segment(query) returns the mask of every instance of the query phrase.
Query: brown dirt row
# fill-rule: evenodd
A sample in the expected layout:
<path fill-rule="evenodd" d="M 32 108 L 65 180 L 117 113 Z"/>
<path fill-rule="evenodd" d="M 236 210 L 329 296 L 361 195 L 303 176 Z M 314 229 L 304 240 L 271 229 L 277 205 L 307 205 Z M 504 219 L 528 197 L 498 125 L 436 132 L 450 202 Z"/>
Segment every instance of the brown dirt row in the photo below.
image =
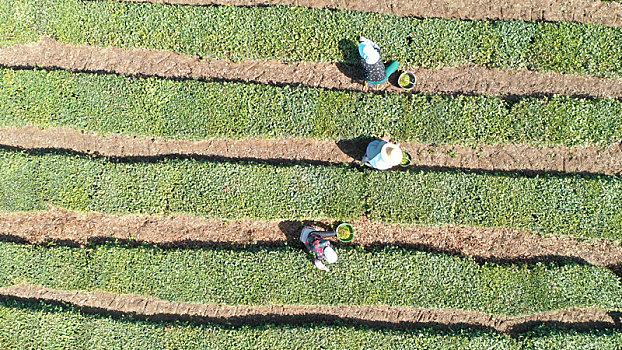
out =
<path fill-rule="evenodd" d="M 187 321 L 199 323 L 213 323 L 237 326 L 255 326 L 269 324 L 292 324 L 335 323 L 378 328 L 397 328 L 402 329 L 425 328 L 447 329 L 456 328 L 473 328 L 490 330 L 508 334 L 516 334 L 530 330 L 539 325 L 583 330 L 620 328 L 620 313 L 596 309 L 580 309 L 576 308 L 517 317 L 499 316 L 479 312 L 448 309 L 423 309 L 404 307 L 372 306 L 283 306 L 279 305 L 261 306 L 233 306 L 180 303 L 163 301 L 153 298 L 97 292 L 66 291 L 28 285 L 19 285 L 0 289 L 0 299 L 34 302 L 43 302 L 73 306 L 84 312 L 116 316 L 128 316 L 156 321 Z"/>
<path fill-rule="evenodd" d="M 244 81 L 263 84 L 294 85 L 353 91 L 363 91 L 360 69 L 356 67 L 348 67 L 338 63 L 286 63 L 278 61 L 249 60 L 241 62 L 233 62 L 225 60 L 207 59 L 166 51 L 148 50 L 124 50 L 116 48 L 102 48 L 90 46 L 70 46 L 45 37 L 38 43 L 17 46 L 0 50 L 0 65 L 12 67 L 41 67 L 51 69 L 62 69 L 81 72 L 104 72 L 135 76 L 152 76 L 166 78 L 188 78 L 206 80 Z M 508 71 L 475 66 L 445 67 L 437 70 L 418 68 L 409 69 L 417 75 L 417 83 L 413 91 L 431 94 L 438 93 L 454 94 L 458 93 L 503 96 L 564 95 L 570 96 L 622 98 L 622 80 L 570 75 L 555 73 L 542 73 L 525 70 Z M 408 93 L 387 82 L 377 90 L 393 93 Z"/>
<path fill-rule="evenodd" d="M 596 0 L 510 0 L 503 1 L 475 0 L 444 1 L 440 0 L 369 0 L 365 1 L 361 0 L 121 0 L 143 3 L 147 2 L 156 3 L 191 5 L 221 5 L 244 6 L 259 6 L 280 5 L 371 12 L 411 17 L 430 17 L 451 19 L 478 20 L 510 20 L 533 21 L 549 21 L 554 22 L 563 21 L 583 23 L 594 23 L 617 27 L 622 26 L 622 5 L 618 3 Z"/>
<path fill-rule="evenodd" d="M 272 246 L 290 245 L 303 247 L 298 239 L 303 225 L 311 225 L 321 230 L 329 230 L 336 223 L 324 221 L 235 221 L 209 220 L 193 216 L 177 215 L 164 217 L 152 216 L 115 216 L 96 213 L 86 214 L 53 209 L 43 213 L 3 213 L 0 217 L 0 238 L 24 243 L 39 244 L 54 243 L 75 246 L 114 241 L 125 243 L 147 243 L 167 248 L 176 247 L 182 248 L 220 246 L 227 247 Z M 481 262 L 486 261 L 502 263 L 563 262 L 573 261 L 577 263 L 595 265 L 611 269 L 617 276 L 622 276 L 622 245 L 606 240 L 584 241 L 568 236 L 543 236 L 516 229 L 504 228 L 490 229 L 463 227 L 435 227 L 394 225 L 362 219 L 352 223 L 356 229 L 355 244 L 366 247 L 399 246 L 406 248 L 455 255 L 471 256 Z"/>
<path fill-rule="evenodd" d="M 274 163 L 295 162 L 317 164 L 354 163 L 362 158 L 367 144 L 365 140 L 339 141 L 304 139 L 247 139 L 243 140 L 217 139 L 198 141 L 185 141 L 135 137 L 119 135 L 100 136 L 66 128 L 41 129 L 34 127 L 19 128 L 0 128 L 0 145 L 24 149 L 49 149 L 111 157 L 128 158 L 136 160 L 163 157 L 182 157 L 186 156 L 236 160 L 249 160 Z M 414 143 L 402 143 L 402 149 L 410 153 L 413 159 L 413 167 L 428 169 L 451 169 L 529 173 L 583 173 L 617 175 L 622 174 L 622 144 L 615 144 L 608 147 L 540 147 L 525 145 L 504 145 L 472 147 L 462 146 L 438 146 Z"/>

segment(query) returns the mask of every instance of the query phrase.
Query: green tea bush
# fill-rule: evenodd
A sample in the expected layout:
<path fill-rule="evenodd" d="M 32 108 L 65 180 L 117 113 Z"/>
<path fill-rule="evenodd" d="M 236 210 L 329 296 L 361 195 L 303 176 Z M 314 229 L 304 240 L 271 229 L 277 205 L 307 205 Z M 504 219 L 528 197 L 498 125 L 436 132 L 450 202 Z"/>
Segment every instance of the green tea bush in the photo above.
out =
<path fill-rule="evenodd" d="M 354 46 L 360 35 L 373 39 L 384 47 L 384 57 L 389 60 L 397 60 L 403 65 L 436 68 L 470 63 L 506 69 L 524 69 L 612 77 L 622 77 L 622 29 L 587 24 L 504 21 L 469 21 L 405 18 L 381 14 L 288 7 L 236 7 L 224 6 L 204 7 L 143 4 L 108 1 L 48 0 L 3 0 L 0 12 L 0 44 L 5 46 L 34 40 L 44 34 L 66 43 L 170 50 L 191 55 L 239 60 L 251 58 L 291 61 L 341 61 L 352 63 L 357 61 Z"/>
<path fill-rule="evenodd" d="M 318 166 L 242 164 L 194 160 L 169 160 L 149 162 L 114 163 L 107 160 L 61 154 L 30 155 L 18 152 L 0 151 L 0 211 L 44 210 L 52 205 L 74 210 L 123 214 L 136 213 L 157 214 L 184 213 L 212 218 L 235 219 L 317 219 L 354 220 L 366 215 L 375 220 L 428 225 L 461 225 L 491 227 L 518 227 L 545 234 L 564 234 L 582 237 L 605 238 L 619 241 L 622 237 L 622 213 L 618 210 L 622 199 L 622 178 L 614 176 L 549 176 L 532 178 L 506 175 L 411 171 L 399 172 L 379 172 L 339 166 Z"/>
<path fill-rule="evenodd" d="M 278 87 L 254 84 L 187 81 L 175 81 L 155 78 L 141 79 L 118 76 L 52 71 L 0 69 L 0 126 L 69 127 L 102 134 L 111 133 L 180 139 L 202 139 L 216 137 L 246 138 L 251 137 L 288 137 L 344 139 L 389 133 L 400 140 L 426 143 L 471 145 L 508 143 L 558 146 L 607 145 L 622 139 L 622 102 L 614 99 L 580 99 L 564 97 L 539 98 L 525 98 L 513 104 L 497 97 L 477 96 L 450 96 L 416 94 L 400 95 L 382 95 L 308 88 Z"/>
<path fill-rule="evenodd" d="M 510 175 L 483 175 L 454 172 L 433 172 L 414 171 L 393 173 L 370 172 L 368 182 L 369 201 L 371 218 L 375 220 L 432 225 L 456 225 L 523 228 L 536 233 L 565 233 L 586 238 L 592 237 L 619 240 L 622 235 L 622 213 L 619 208 L 622 198 L 622 179 L 618 177 L 593 177 L 585 178 L 577 176 L 559 177 L 550 175 L 532 178 Z"/>
<path fill-rule="evenodd" d="M 331 266 L 331 274 L 326 274 L 313 266 L 310 254 L 299 248 L 201 249 L 164 250 L 152 247 L 97 246 L 90 248 L 44 247 L 2 242 L 0 252 L 3 263 L 0 267 L 0 287 L 26 283 L 58 289 L 92 291 L 99 290 L 113 293 L 151 296 L 170 301 L 234 305 L 382 305 L 433 308 L 453 308 L 512 315 L 575 307 L 590 307 L 618 310 L 622 309 L 622 289 L 616 276 L 605 268 L 571 263 L 562 265 L 548 264 L 479 265 L 469 258 L 451 256 L 394 248 L 372 251 L 364 251 L 349 247 L 338 248 L 340 262 Z"/>
<path fill-rule="evenodd" d="M 363 207 L 360 174 L 343 167 L 320 167 L 253 165 L 181 160 L 176 160 L 152 163 L 112 163 L 107 160 L 90 160 L 82 157 L 58 155 L 28 156 L 23 154 L 0 151 L 0 196 L 2 209 L 22 211 L 46 209 L 51 204 L 74 210 L 85 211 L 101 211 L 109 213 L 162 213 L 179 212 L 218 218 L 350 218 L 360 216 Z"/>

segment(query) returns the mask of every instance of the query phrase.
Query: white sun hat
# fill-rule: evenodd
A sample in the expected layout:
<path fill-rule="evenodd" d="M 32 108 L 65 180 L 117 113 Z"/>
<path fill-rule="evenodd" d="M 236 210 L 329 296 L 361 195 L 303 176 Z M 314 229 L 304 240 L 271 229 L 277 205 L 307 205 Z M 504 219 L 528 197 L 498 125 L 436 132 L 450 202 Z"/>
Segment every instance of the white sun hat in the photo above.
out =
<path fill-rule="evenodd" d="M 330 264 L 336 263 L 338 259 L 338 257 L 336 253 L 332 247 L 328 246 L 329 247 L 325 247 L 324 250 L 325 260 Z"/>
<path fill-rule="evenodd" d="M 360 56 L 364 59 L 367 64 L 373 64 L 377 63 L 380 59 L 380 54 L 375 43 L 367 39 L 360 43 L 358 49 L 359 47 L 359 52 Z"/>
<path fill-rule="evenodd" d="M 391 166 L 396 166 L 400 164 L 402 160 L 403 155 L 401 150 L 398 145 L 388 142 L 382 146 L 381 153 L 382 160 L 386 163 Z"/>

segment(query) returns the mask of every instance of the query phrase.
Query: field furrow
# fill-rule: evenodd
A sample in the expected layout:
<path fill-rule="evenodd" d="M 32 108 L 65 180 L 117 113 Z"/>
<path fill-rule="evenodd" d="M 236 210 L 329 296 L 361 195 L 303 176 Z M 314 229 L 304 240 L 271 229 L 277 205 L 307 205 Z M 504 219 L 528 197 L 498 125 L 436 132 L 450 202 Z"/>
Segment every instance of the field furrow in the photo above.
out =
<path fill-rule="evenodd" d="M 84 214 L 60 210 L 53 210 L 40 213 L 6 213 L 0 216 L 0 235 L 5 239 L 24 243 L 42 245 L 65 245 L 76 247 L 117 242 L 132 244 L 152 244 L 163 248 L 238 247 L 269 247 L 289 245 L 303 247 L 298 238 L 303 225 L 314 225 L 320 229 L 329 230 L 334 226 L 328 221 L 237 221 L 209 220 L 192 216 L 176 215 L 167 217 L 151 216 L 114 216 L 97 213 Z M 464 227 L 433 227 L 396 225 L 360 220 L 352 222 L 357 230 L 355 244 L 371 249 L 388 246 L 397 246 L 409 249 L 455 255 L 470 256 L 479 262 L 514 263 L 556 262 L 573 261 L 607 268 L 622 278 L 622 246 L 604 240 L 588 242 L 565 236 L 542 236 L 515 229 L 487 229 Z"/>
<path fill-rule="evenodd" d="M 448 2 L 439 0 L 413 1 L 404 1 L 394 0 L 382 1 L 378 0 L 368 1 L 306 0 L 134 0 L 120 0 L 141 3 L 161 3 L 165 4 L 205 6 L 211 5 L 250 6 L 269 6 L 280 5 L 371 12 L 402 16 L 446 18 L 448 19 L 501 20 L 542 21 L 555 22 L 562 21 L 601 24 L 618 27 L 622 26 L 622 8 L 621 3 L 595 0 L 572 1 L 564 0 L 515 0 L 505 1 L 465 0 Z"/>
<path fill-rule="evenodd" d="M 293 163 L 323 165 L 329 165 L 341 163 L 359 164 L 370 139 L 344 140 L 340 141 L 290 138 L 282 139 L 261 139 L 257 138 L 238 140 L 224 138 L 194 141 L 142 138 L 112 134 L 101 136 L 67 128 L 40 129 L 35 127 L 0 128 L 0 147 L 24 150 L 40 150 L 57 149 L 71 153 L 137 161 L 151 159 L 193 158 L 208 160 L 243 161 L 272 164 L 289 164 Z M 431 170 L 457 170 L 507 172 L 530 175 L 549 173 L 570 173 L 622 175 L 622 144 L 615 144 L 608 147 L 540 147 L 525 145 L 504 145 L 471 147 L 465 146 L 441 146 L 404 142 L 400 146 L 413 157 L 411 168 Z"/>
<path fill-rule="evenodd" d="M 563 234 L 576 236 L 620 240 L 622 215 L 619 209 L 622 193 L 622 178 L 614 176 L 547 175 L 530 177 L 504 174 L 411 170 L 385 173 L 346 166 L 294 165 L 270 165 L 253 163 L 221 162 L 192 159 L 173 159 L 113 160 L 73 155 L 53 150 L 34 151 L 29 153 L 3 150 L 0 154 L 0 209 L 6 211 L 45 210 L 51 205 L 78 211 L 96 211 L 115 214 L 166 213 L 183 213 L 219 219 L 318 219 L 355 220 L 365 215 L 376 221 L 433 225 L 460 225 L 484 227 L 515 227 L 546 234 Z"/>
<path fill-rule="evenodd" d="M 536 71 L 588 75 L 610 78 L 622 78 L 622 29 L 588 24 L 504 21 L 464 21 L 440 19 L 420 19 L 360 12 L 276 6 L 260 7 L 203 6 L 179 6 L 108 1 L 102 2 L 71 0 L 3 0 L 0 4 L 0 48 L 36 41 L 46 35 L 67 44 L 86 44 L 104 47 L 114 46 L 126 49 L 136 48 L 166 50 L 209 58 L 240 60 L 253 59 L 273 59 L 291 62 L 334 62 L 357 63 L 359 59 L 356 43 L 361 34 L 383 44 L 384 60 L 398 60 L 401 65 L 409 67 L 419 66 L 429 68 L 452 67 L 469 64 L 504 69 L 527 69 Z"/>
<path fill-rule="evenodd" d="M 622 332 L 614 329 L 592 330 L 587 332 L 570 329 L 555 329 L 555 325 L 539 327 L 533 331 L 510 336 L 490 331 L 460 328 L 446 330 L 416 329 L 405 330 L 377 329 L 361 326 L 326 325 L 318 324 L 295 326 L 266 324 L 255 327 L 242 326 L 236 327 L 213 324 L 198 324 L 186 322 L 157 322 L 82 313 L 74 307 L 38 302 L 7 301 L 0 301 L 0 344 L 5 347 L 19 349 L 58 349 L 62 347 L 69 349 L 85 348 L 126 349 L 130 348 L 156 350 L 169 348 L 182 349 L 218 349 L 229 350 L 233 348 L 271 350 L 276 348 L 291 349 L 306 349 L 311 344 L 324 344 L 323 348 L 332 350 L 345 349 L 359 349 L 362 344 L 374 344 L 374 349 L 405 349 L 428 348 L 456 349 L 527 348 L 545 349 L 560 348 L 566 349 L 589 348 L 617 350 L 622 339 Z"/>
<path fill-rule="evenodd" d="M 19 285 L 0 289 L 0 299 L 33 302 L 41 302 L 69 305 L 87 313 L 129 317 L 162 322 L 183 321 L 240 326 L 258 326 L 267 324 L 280 325 L 285 324 L 289 325 L 322 324 L 360 326 L 374 328 L 407 329 L 425 328 L 445 330 L 455 328 L 474 328 L 515 335 L 519 333 L 530 331 L 542 325 L 558 328 L 574 329 L 583 331 L 601 329 L 620 329 L 621 312 L 593 309 L 569 309 L 515 317 L 499 316 L 477 312 L 446 309 L 421 309 L 401 307 L 367 306 L 340 306 L 336 307 L 324 306 L 237 306 L 176 303 L 149 298 L 127 295 L 119 295 L 102 292 L 88 293 L 80 291 L 66 291 L 28 285 Z"/>
<path fill-rule="evenodd" d="M 0 0 L 0 349 L 362 349 L 620 349 L 622 339 L 622 1 L 616 0 L 191 0 Z M 399 62 L 399 70 L 378 90 L 363 85 L 361 56 L 375 56 L 358 46 L 364 36 L 381 45 L 383 63 Z M 371 140 L 392 141 L 411 155 L 412 165 L 386 171 L 373 170 L 360 162 Z M 351 243 L 330 236 L 333 250 L 309 249 L 299 238 L 305 225 L 328 232 L 346 221 L 356 229 Z M 399 89 L 396 78 L 405 70 L 418 77 L 413 90 Z M 383 159 L 392 153 L 390 144 L 380 152 Z"/>
<path fill-rule="evenodd" d="M 191 79 L 225 81 L 240 81 L 264 84 L 304 86 L 353 91 L 362 91 L 364 87 L 359 67 L 336 63 L 312 62 L 287 63 L 279 61 L 246 60 L 239 62 L 206 58 L 201 60 L 197 57 L 175 53 L 170 51 L 137 49 L 127 50 L 112 47 L 106 48 L 81 45 L 68 45 L 44 36 L 37 44 L 30 44 L 0 49 L 0 65 L 8 67 L 39 67 L 51 69 L 63 69 L 78 72 L 101 72 L 137 76 L 145 76 L 180 79 Z M 409 68 L 417 77 L 417 83 L 412 91 L 430 94 L 474 94 L 500 96 L 520 96 L 559 95 L 583 97 L 622 97 L 622 80 L 553 73 L 543 73 L 524 70 L 502 70 L 470 65 L 437 69 L 418 67 Z M 405 93 L 399 88 L 394 84 L 384 84 L 377 90 L 395 93 Z"/>
<path fill-rule="evenodd" d="M 557 262 L 526 264 L 480 264 L 470 258 L 415 251 L 394 247 L 371 251 L 345 246 L 338 247 L 340 262 L 331 266 L 330 275 L 316 269 L 309 254 L 299 247 L 251 247 L 246 249 L 228 248 L 163 249 L 153 246 L 129 246 L 110 244 L 79 248 L 59 246 L 47 247 L 0 242 L 0 253 L 3 263 L 0 267 L 0 287 L 28 284 L 63 290 L 100 291 L 118 294 L 131 294 L 177 302 L 242 306 L 301 305 L 328 306 L 386 306 L 469 310 L 501 315 L 528 315 L 540 312 L 574 308 L 592 308 L 622 311 L 622 288 L 619 277 L 604 268 L 572 262 Z"/>

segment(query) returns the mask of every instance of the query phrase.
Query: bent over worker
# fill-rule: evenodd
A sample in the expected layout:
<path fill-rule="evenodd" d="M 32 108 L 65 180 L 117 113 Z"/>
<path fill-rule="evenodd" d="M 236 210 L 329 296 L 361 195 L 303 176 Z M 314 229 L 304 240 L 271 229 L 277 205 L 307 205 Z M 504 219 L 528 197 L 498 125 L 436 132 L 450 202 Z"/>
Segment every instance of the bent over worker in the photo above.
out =
<path fill-rule="evenodd" d="M 389 136 L 385 136 L 380 139 L 370 142 L 366 149 L 366 153 L 362 160 L 365 165 L 378 170 L 386 170 L 398 165 L 402 162 L 403 154 L 398 144 L 391 143 Z"/>
<path fill-rule="evenodd" d="M 314 263 L 317 268 L 324 271 L 329 271 L 329 270 L 322 261 L 323 260 L 330 264 L 336 263 L 338 259 L 337 255 L 330 242 L 322 238 L 322 232 L 315 231 L 312 227 L 306 226 L 302 229 L 300 240 L 305 244 L 306 248 L 314 254 Z"/>
<path fill-rule="evenodd" d="M 361 64 L 363 67 L 363 76 L 366 83 L 376 88 L 379 85 L 387 81 L 390 75 L 394 73 L 399 67 L 399 63 L 395 61 L 385 68 L 381 55 L 381 51 L 378 45 L 372 41 L 364 37 L 360 37 L 360 43 L 358 47 L 361 58 Z"/>

